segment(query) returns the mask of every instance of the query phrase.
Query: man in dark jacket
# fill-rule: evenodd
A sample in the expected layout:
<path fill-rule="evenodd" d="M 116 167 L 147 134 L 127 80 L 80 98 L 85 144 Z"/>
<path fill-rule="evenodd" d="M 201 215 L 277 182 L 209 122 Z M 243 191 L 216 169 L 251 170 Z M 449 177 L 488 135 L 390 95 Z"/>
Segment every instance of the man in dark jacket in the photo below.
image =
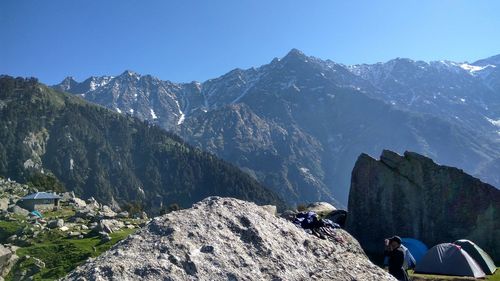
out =
<path fill-rule="evenodd" d="M 401 245 L 401 238 L 397 236 L 394 236 L 385 240 L 385 244 L 386 248 L 384 254 L 386 256 L 389 258 L 388 265 L 389 263 L 389 273 L 394 276 L 397 280 L 402 281 L 410 281 L 405 270 L 403 267 L 405 260 L 405 252 Z"/>

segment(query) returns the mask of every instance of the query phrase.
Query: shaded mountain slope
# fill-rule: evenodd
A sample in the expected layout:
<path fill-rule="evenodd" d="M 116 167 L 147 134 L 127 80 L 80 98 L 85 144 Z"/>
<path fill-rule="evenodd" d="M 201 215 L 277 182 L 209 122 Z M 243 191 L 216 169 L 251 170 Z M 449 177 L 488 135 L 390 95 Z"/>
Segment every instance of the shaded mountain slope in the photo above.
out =
<path fill-rule="evenodd" d="M 189 142 L 219 156 L 228 161 L 237 165 L 267 186 L 272 186 L 281 197 L 296 203 L 321 200 L 335 202 L 330 192 L 324 183 L 325 173 L 321 164 L 323 151 L 322 146 L 315 138 L 301 130 L 296 126 L 289 126 L 285 127 L 275 122 L 261 118 L 244 104 L 234 104 L 205 113 L 195 114 L 187 120 L 180 132 Z"/>
<path fill-rule="evenodd" d="M 230 164 L 186 144 L 178 137 L 134 118 L 114 113 L 106 109 L 88 103 L 79 98 L 55 91 L 33 80 L 28 80 L 3 76 L 0 80 L 0 169 L 0 175 L 24 182 L 39 173 L 53 173 L 69 189 L 84 197 L 95 196 L 105 203 L 114 199 L 121 203 L 135 203 L 154 213 L 175 202 L 185 207 L 200 199 L 212 195 L 231 196 L 256 202 L 260 204 L 277 204 L 282 207 L 282 201 L 272 192 L 265 188 L 249 176 Z"/>

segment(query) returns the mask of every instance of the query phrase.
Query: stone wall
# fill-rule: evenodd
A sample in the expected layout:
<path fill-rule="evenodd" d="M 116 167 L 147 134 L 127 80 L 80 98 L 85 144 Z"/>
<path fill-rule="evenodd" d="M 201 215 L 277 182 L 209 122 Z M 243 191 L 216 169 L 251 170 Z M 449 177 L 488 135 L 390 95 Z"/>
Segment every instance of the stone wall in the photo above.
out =
<path fill-rule="evenodd" d="M 55 201 L 52 199 L 48 199 L 44 200 L 24 200 L 18 203 L 20 206 L 30 211 L 37 210 L 45 210 L 54 208 L 55 205 L 56 207 Z"/>

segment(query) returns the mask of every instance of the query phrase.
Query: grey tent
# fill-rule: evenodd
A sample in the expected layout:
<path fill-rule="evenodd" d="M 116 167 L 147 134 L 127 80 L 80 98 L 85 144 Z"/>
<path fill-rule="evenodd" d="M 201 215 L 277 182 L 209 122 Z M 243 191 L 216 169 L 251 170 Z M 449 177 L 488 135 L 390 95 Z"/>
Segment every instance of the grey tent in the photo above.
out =
<path fill-rule="evenodd" d="M 442 243 L 431 248 L 424 256 L 416 266 L 415 271 L 417 273 L 438 274 L 443 275 L 466 276 L 477 278 L 485 277 L 485 274 L 477 262 L 465 251 L 460 246 L 450 243 Z"/>
<path fill-rule="evenodd" d="M 480 266 L 483 271 L 487 274 L 491 275 L 497 270 L 496 266 L 490 256 L 486 252 L 473 242 L 469 240 L 461 239 L 463 240 L 458 240 L 453 243 L 458 245 L 470 255 Z"/>

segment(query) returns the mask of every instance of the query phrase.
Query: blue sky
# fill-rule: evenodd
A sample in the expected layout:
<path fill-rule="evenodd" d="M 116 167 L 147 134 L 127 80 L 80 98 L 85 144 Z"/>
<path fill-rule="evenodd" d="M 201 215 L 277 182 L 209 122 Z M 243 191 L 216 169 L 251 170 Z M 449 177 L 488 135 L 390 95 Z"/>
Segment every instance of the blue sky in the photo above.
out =
<path fill-rule="evenodd" d="M 0 4 L 0 73 L 18 76 L 34 76 L 49 84 L 57 83 L 67 76 L 74 76 L 78 81 L 93 75 L 118 74 L 127 69 L 177 82 L 200 81 L 219 76 L 236 67 L 246 68 L 267 63 L 275 57 L 282 57 L 292 48 L 297 48 L 309 55 L 348 64 L 384 61 L 397 57 L 408 57 L 414 59 L 472 61 L 500 53 L 500 1 L 422 0 L 367 1 L 345 0 L 304 1 L 284 0 L 181 0 L 177 1 L 149 0 L 87 0 L 52 0 L 48 1 L 2 0 Z"/>

